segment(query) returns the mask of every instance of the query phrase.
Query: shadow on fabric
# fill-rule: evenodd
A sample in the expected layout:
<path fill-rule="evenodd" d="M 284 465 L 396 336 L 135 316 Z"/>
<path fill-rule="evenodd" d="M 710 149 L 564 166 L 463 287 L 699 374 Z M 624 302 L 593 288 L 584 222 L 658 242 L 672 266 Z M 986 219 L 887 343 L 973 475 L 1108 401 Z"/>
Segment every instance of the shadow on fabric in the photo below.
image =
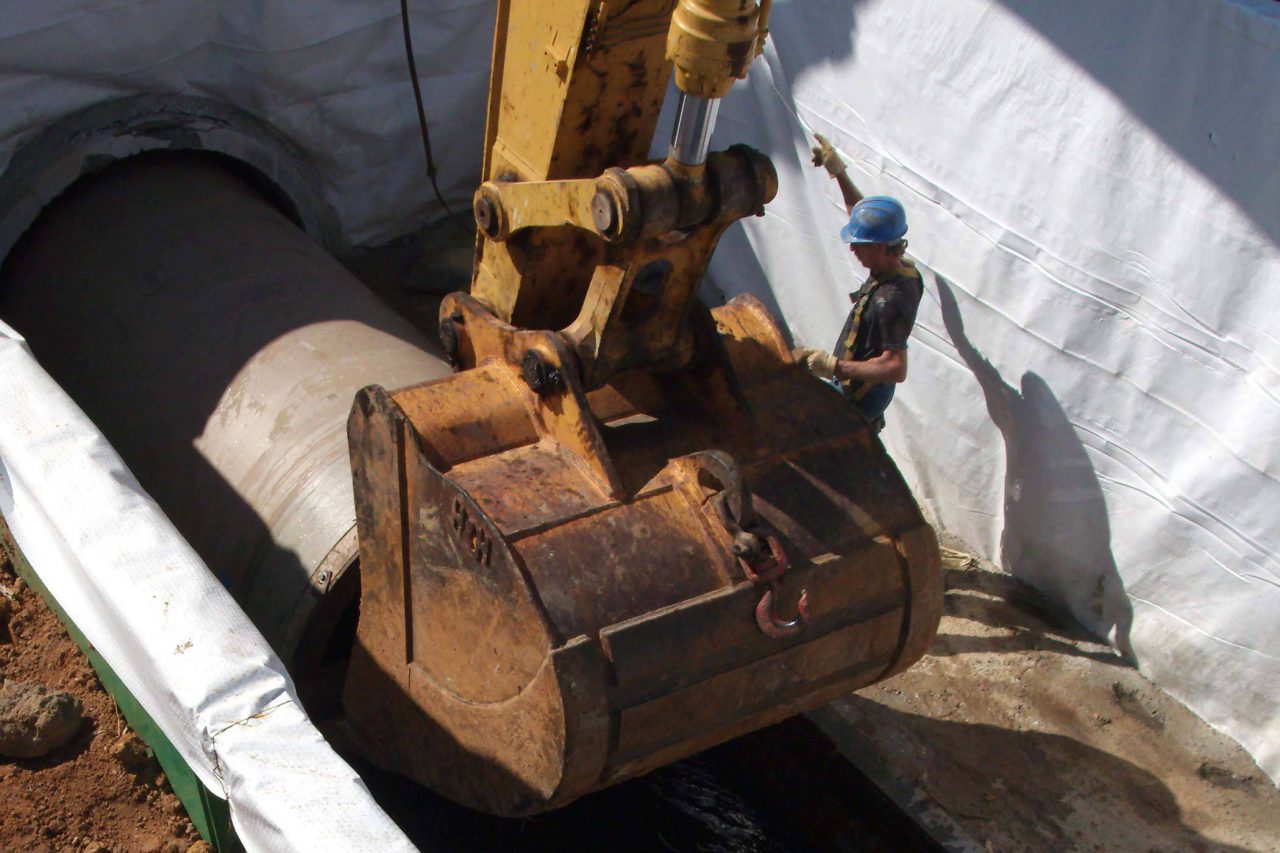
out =
<path fill-rule="evenodd" d="M 1004 525 L 999 560 L 1004 569 L 1044 593 L 1051 600 L 1068 602 L 1077 617 L 1091 630 L 1110 641 L 1129 662 L 1135 661 L 1130 641 L 1132 610 L 1111 551 L 1111 534 L 1105 499 L 1090 459 L 1065 411 L 1044 379 L 1032 371 L 1024 373 L 1017 388 L 1006 383 L 998 371 L 966 337 L 961 310 L 951 285 L 940 276 L 935 278 L 944 324 L 957 351 L 980 385 L 989 414 L 1000 431 L 1005 444 Z"/>

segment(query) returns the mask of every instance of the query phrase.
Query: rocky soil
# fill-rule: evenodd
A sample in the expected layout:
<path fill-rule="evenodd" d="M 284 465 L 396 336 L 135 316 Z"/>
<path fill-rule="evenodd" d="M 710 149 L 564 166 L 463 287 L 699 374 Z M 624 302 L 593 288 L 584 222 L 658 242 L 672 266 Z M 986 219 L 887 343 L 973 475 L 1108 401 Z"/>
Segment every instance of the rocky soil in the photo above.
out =
<path fill-rule="evenodd" d="M 39 757 L 0 757 L 0 850 L 58 853 L 151 853 L 198 853 L 212 849 L 200 839 L 147 747 L 129 729 L 87 661 L 40 596 L 18 579 L 0 548 L 0 672 L 5 683 L 0 695 L 40 686 L 21 702 L 0 703 L 0 732 L 8 732 L 5 741 L 16 745 L 12 751 L 43 751 L 49 744 L 36 742 L 66 725 L 69 705 L 77 704 L 80 719 L 64 744 Z M 42 710 L 45 714 L 38 727 L 34 721 Z M 40 705 L 34 718 L 29 711 Z"/>

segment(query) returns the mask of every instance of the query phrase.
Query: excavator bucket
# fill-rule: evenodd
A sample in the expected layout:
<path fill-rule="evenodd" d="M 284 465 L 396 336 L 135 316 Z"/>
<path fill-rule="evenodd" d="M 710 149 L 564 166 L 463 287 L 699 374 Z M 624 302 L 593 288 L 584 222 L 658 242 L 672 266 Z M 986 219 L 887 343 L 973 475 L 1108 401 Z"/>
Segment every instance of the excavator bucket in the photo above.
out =
<path fill-rule="evenodd" d="M 774 321 L 757 301 L 743 297 L 700 317 L 706 363 L 676 374 L 624 373 L 599 389 L 584 391 L 562 340 L 555 333 L 523 331 L 496 321 L 469 297 L 455 294 L 443 306 L 474 369 L 401 390 L 364 389 L 352 409 L 349 431 L 360 542 L 361 603 L 358 633 L 343 700 L 368 757 L 471 807 L 506 816 L 545 811 L 885 678 L 917 661 L 931 643 L 940 617 L 942 590 L 937 542 L 890 458 L 867 425 L 833 390 L 794 363 Z"/>

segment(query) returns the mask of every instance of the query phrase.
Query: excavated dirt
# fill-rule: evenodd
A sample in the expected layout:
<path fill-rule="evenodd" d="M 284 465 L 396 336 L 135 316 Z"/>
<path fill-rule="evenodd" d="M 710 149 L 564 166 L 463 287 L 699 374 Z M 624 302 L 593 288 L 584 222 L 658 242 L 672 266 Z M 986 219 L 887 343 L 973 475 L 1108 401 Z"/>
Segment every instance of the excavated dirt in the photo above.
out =
<path fill-rule="evenodd" d="M 161 851 L 168 853 L 208 850 L 165 781 L 158 764 L 123 721 L 112 699 L 103 689 L 88 662 L 40 596 L 14 575 L 9 561 L 0 548 L 0 596 L 10 603 L 9 615 L 0 626 L 0 671 L 6 680 L 32 682 L 75 696 L 83 707 L 84 723 L 68 743 L 43 757 L 31 759 L 0 759 L 0 850 L 60 853 L 85 853 Z"/>
<path fill-rule="evenodd" d="M 1215 730 L 1074 624 L 1055 616 L 1029 588 L 989 565 L 955 552 L 949 562 L 945 613 L 937 639 L 927 656 L 912 669 L 811 715 L 821 727 L 879 778 L 899 780 L 918 801 L 926 798 L 953 819 L 978 847 L 993 851 L 1038 850 L 1280 850 L 1280 792 L 1238 744 Z"/>

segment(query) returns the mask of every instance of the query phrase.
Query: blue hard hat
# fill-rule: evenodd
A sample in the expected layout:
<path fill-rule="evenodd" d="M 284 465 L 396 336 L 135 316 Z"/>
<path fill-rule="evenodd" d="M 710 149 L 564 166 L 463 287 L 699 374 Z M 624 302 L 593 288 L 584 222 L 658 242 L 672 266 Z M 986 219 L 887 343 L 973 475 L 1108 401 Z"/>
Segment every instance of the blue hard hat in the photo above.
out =
<path fill-rule="evenodd" d="M 840 231 L 840 237 L 845 243 L 856 244 L 892 244 L 900 240 L 907 233 L 906 211 L 896 199 L 885 196 L 871 196 L 863 199 L 854 206 L 849 223 Z"/>

